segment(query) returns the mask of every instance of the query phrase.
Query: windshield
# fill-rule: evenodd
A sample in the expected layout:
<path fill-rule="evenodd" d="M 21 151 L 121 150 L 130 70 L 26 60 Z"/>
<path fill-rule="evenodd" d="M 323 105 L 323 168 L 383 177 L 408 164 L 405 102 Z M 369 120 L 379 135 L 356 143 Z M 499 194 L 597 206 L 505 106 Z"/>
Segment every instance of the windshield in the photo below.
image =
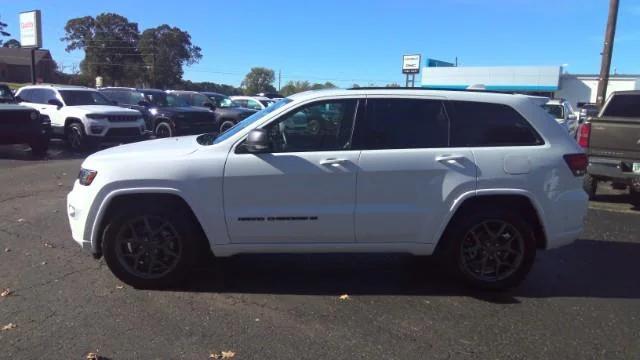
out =
<path fill-rule="evenodd" d="M 560 119 L 564 118 L 564 114 L 563 107 L 562 105 L 558 105 L 546 104 L 542 106 L 545 110 L 555 118 Z"/>
<path fill-rule="evenodd" d="M 168 94 L 163 92 L 144 92 L 145 97 L 150 104 L 157 107 L 186 107 L 190 106 L 184 99 L 172 94 Z"/>
<path fill-rule="evenodd" d="M 266 115 L 284 106 L 292 101 L 292 100 L 285 98 L 272 105 L 254 114 L 239 122 L 234 126 L 225 132 L 216 137 L 215 134 L 204 134 L 199 136 L 197 140 L 200 145 L 210 145 L 219 143 L 227 139 L 262 118 Z"/>
<path fill-rule="evenodd" d="M 11 91 L 8 87 L 4 86 L 0 86 L 0 102 L 12 102 L 13 100 L 13 96 Z"/>
<path fill-rule="evenodd" d="M 110 101 L 103 95 L 96 91 L 69 90 L 61 90 L 59 92 L 67 106 L 94 105 L 112 105 L 114 104 Z"/>

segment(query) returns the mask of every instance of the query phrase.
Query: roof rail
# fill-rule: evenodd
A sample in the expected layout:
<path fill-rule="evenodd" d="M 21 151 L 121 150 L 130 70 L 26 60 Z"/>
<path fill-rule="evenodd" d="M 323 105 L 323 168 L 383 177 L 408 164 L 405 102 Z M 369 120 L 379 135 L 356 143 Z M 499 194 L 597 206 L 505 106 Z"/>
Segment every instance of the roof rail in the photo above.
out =
<path fill-rule="evenodd" d="M 472 89 L 468 88 L 462 89 L 442 88 L 438 87 L 357 87 L 355 88 L 349 88 L 346 90 L 413 90 L 436 91 L 444 91 L 467 92 L 494 93 L 501 94 L 519 94 L 518 92 L 506 91 L 501 91 L 481 89 Z"/>

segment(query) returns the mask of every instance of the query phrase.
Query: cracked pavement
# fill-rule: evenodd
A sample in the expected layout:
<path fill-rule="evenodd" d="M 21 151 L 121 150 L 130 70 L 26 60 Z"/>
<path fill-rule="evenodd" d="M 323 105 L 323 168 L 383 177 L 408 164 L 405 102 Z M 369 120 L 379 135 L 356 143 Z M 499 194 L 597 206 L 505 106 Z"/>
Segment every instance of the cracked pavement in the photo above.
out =
<path fill-rule="evenodd" d="M 211 352 L 234 351 L 237 359 L 543 359 L 554 358 L 577 359 L 628 359 L 640 356 L 640 212 L 627 206 L 624 193 L 609 190 L 590 206 L 586 231 L 575 245 L 539 253 L 531 275 L 521 287 L 505 293 L 471 291 L 442 275 L 435 262 L 404 255 L 262 255 L 240 256 L 197 267 L 180 289 L 169 291 L 143 291 L 124 286 L 111 274 L 105 264 L 82 252 L 70 237 L 65 210 L 65 198 L 77 174 L 82 159 L 53 146 L 49 160 L 34 161 L 19 147 L 0 147 L 0 289 L 11 288 L 14 294 L 0 298 L 0 327 L 13 322 L 16 328 L 0 332 L 0 359 L 82 359 L 87 352 L 95 352 L 109 359 L 207 359 Z M 341 294 L 349 294 L 349 300 L 339 300 Z"/>

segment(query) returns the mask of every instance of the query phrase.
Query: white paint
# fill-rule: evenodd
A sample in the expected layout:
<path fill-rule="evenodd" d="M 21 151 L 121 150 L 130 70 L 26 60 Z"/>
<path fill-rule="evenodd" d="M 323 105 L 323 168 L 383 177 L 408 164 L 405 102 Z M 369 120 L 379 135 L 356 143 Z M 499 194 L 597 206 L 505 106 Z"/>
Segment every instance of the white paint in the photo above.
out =
<path fill-rule="evenodd" d="M 576 109 L 578 102 L 584 102 L 595 103 L 597 97 L 598 75 L 589 75 L 583 76 L 579 75 L 563 74 L 560 79 L 560 89 L 555 92 L 555 97 L 566 99 Z M 609 81 L 607 88 L 607 99 L 612 92 L 617 91 L 636 90 L 640 89 L 640 75 L 633 77 L 611 75 Z"/>

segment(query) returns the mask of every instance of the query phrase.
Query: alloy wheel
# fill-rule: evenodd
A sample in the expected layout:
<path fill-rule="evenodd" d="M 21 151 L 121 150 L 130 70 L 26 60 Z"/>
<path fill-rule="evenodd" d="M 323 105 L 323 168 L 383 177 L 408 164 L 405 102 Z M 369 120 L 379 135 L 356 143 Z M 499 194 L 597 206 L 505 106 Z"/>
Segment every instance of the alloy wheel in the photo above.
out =
<path fill-rule="evenodd" d="M 488 220 L 480 223 L 469 230 L 464 236 L 461 248 L 460 265 L 462 270 L 473 278 L 485 282 L 496 282 L 506 279 L 518 270 L 523 263 L 525 247 L 523 236 L 513 225 L 502 220 Z"/>
<path fill-rule="evenodd" d="M 169 220 L 157 216 L 139 216 L 123 224 L 116 237 L 116 255 L 119 261 L 126 271 L 139 278 L 150 279 L 160 278 L 174 270 L 179 262 L 182 255 L 182 239 Z"/>

